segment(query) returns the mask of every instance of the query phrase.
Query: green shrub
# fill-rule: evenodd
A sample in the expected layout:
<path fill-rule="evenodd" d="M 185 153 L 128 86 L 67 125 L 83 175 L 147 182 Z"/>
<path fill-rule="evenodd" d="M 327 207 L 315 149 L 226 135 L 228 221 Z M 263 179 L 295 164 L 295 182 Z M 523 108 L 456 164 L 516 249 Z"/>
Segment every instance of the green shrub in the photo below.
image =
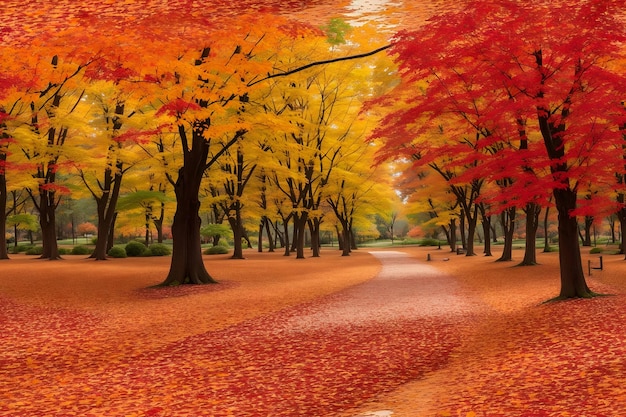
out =
<path fill-rule="evenodd" d="M 93 251 L 92 249 L 86 246 L 82 245 L 77 245 L 79 246 L 74 246 L 71 251 L 72 256 L 73 255 L 90 255 Z"/>
<path fill-rule="evenodd" d="M 25 253 L 28 255 L 42 255 L 43 253 L 43 247 L 41 246 L 35 246 L 28 249 L 27 249 Z"/>
<path fill-rule="evenodd" d="M 10 253 L 15 254 L 23 252 L 25 252 L 34 246 L 30 245 L 31 244 L 19 244 L 16 246 L 12 246 L 10 249 Z"/>
<path fill-rule="evenodd" d="M 108 252 L 108 256 L 109 256 L 113 258 L 126 258 L 127 254 L 125 248 L 121 246 L 113 246 Z"/>
<path fill-rule="evenodd" d="M 419 246 L 439 246 L 440 244 L 439 240 L 432 238 L 425 238 L 420 241 L 419 242 Z"/>
<path fill-rule="evenodd" d="M 95 238 L 94 236 L 91 240 L 91 243 L 92 245 L 96 245 L 98 240 L 97 235 Z"/>
<path fill-rule="evenodd" d="M 132 241 L 128 243 L 127 243 L 125 247 L 125 249 L 127 256 L 132 257 L 137 257 L 142 256 L 147 252 L 147 248 L 143 243 L 136 241 Z"/>
<path fill-rule="evenodd" d="M 596 247 L 595 247 L 591 249 L 589 253 L 592 254 L 598 254 L 603 252 L 602 248 Z"/>
<path fill-rule="evenodd" d="M 204 251 L 204 254 L 209 255 L 223 254 L 227 254 L 230 250 L 226 247 L 221 245 L 216 245 L 218 246 L 212 246 L 208 248 Z"/>
<path fill-rule="evenodd" d="M 59 255 L 67 255 L 71 253 L 71 251 L 67 248 L 59 248 L 58 251 L 59 251 Z"/>
<path fill-rule="evenodd" d="M 153 244 L 148 247 L 149 256 L 167 256 L 171 254 L 171 250 L 170 247 L 164 244 L 156 243 Z"/>

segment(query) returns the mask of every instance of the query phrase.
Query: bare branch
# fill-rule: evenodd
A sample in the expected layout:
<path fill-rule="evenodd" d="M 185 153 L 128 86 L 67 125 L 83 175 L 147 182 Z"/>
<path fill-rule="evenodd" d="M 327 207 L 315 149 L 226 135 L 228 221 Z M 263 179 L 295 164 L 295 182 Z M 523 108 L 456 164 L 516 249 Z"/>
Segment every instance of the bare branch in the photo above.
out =
<path fill-rule="evenodd" d="M 393 45 L 389 44 L 371 51 L 360 54 L 342 57 L 319 61 L 312 62 L 303 66 L 284 72 L 272 74 L 269 74 L 264 78 L 248 83 L 248 86 L 252 86 L 261 82 L 274 78 L 288 76 L 305 70 L 314 67 L 343 61 L 363 58 L 374 55 L 387 49 Z"/>

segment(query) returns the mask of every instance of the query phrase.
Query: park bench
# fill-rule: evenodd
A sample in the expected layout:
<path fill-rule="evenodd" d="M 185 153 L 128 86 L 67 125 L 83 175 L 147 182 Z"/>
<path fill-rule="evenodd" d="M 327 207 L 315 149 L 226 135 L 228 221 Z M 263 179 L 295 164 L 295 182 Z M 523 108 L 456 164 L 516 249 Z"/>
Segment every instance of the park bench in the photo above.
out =
<path fill-rule="evenodd" d="M 592 270 L 603 270 L 603 257 L 601 256 L 599 256 L 599 264 L 595 265 L 592 265 L 592 260 L 588 260 L 588 275 L 590 275 L 592 274 Z"/>

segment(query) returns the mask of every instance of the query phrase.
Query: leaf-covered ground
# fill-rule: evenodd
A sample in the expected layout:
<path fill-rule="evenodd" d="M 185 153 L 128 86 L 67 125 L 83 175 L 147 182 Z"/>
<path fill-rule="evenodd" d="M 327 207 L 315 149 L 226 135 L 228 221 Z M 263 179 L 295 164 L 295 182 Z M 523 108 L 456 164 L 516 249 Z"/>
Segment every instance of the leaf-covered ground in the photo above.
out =
<path fill-rule="evenodd" d="M 494 258 L 470 258 L 453 256 L 450 262 L 442 262 L 443 255 L 435 256 L 433 264 L 456 277 L 466 296 L 480 302 L 485 308 L 477 325 L 463 333 L 461 345 L 454 351 L 445 367 L 401 387 L 360 408 L 361 412 L 380 409 L 394 410 L 393 417 L 442 416 L 536 417 L 553 416 L 626 416 L 626 330 L 623 325 L 626 314 L 626 264 L 622 255 L 604 256 L 605 271 L 593 271 L 588 281 L 594 290 L 611 295 L 587 300 L 543 303 L 558 293 L 558 254 L 539 254 L 540 266 L 519 267 L 512 263 L 494 263 Z M 589 260 L 598 265 L 598 255 L 584 255 L 585 270 Z"/>
<path fill-rule="evenodd" d="M 22 256 L 0 264 L 0 416 L 354 416 L 381 409 L 393 410 L 393 416 L 626 416 L 626 404 L 622 384 L 626 375 L 626 330 L 622 328 L 625 309 L 621 278 L 626 268 L 620 257 L 605 258 L 606 271 L 595 271 L 591 287 L 617 296 L 552 304 L 540 304 L 559 290 L 555 254 L 541 255 L 542 266 L 523 268 L 493 263 L 493 259 L 433 253 L 431 263 L 424 262 L 427 249 L 402 249 L 403 253 L 388 251 L 371 255 L 362 250 L 347 259 L 330 250 L 317 259 L 296 260 L 276 254 L 249 253 L 245 261 L 216 257 L 206 258 L 209 269 L 221 283 L 215 286 L 157 289 L 148 287 L 159 282 L 167 271 L 168 260 L 151 258 L 117 260 L 100 263 L 75 257 L 58 262 L 40 261 Z"/>

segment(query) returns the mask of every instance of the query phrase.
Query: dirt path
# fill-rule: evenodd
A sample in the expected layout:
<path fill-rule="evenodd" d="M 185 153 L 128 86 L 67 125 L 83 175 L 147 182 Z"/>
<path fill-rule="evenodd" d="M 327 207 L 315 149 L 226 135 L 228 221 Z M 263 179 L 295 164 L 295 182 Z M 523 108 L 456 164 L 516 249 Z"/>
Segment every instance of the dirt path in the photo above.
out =
<path fill-rule="evenodd" d="M 353 287 L 299 310 L 297 316 L 289 318 L 281 325 L 299 331 L 304 331 L 330 328 L 335 326 L 339 327 L 338 331 L 355 326 L 388 325 L 402 321 L 423 319 L 456 321 L 476 311 L 478 304 L 462 293 L 461 288 L 456 279 L 425 263 L 417 260 L 405 252 L 395 251 L 370 251 L 382 263 L 382 269 L 374 279 Z"/>
<path fill-rule="evenodd" d="M 383 250 L 371 256 L 362 252 L 351 259 L 303 260 L 294 271 L 291 260 L 254 255 L 250 262 L 221 261 L 229 268 L 219 287 L 163 290 L 141 290 L 153 280 L 148 272 L 159 260 L 99 264 L 90 275 L 67 273 L 69 269 L 94 265 L 84 260 L 50 264 L 32 263 L 3 264 L 20 272 L 23 278 L 3 281 L 0 288 L 7 299 L 0 298 L 0 319 L 4 327 L 0 396 L 0 416 L 46 415 L 227 416 L 336 416 L 383 392 L 389 392 L 445 365 L 461 338 L 456 324 L 474 309 L 453 279 L 404 253 Z M 47 267 L 45 276 L 35 270 L 39 265 Z M 220 270 L 222 263 L 216 261 L 211 270 Z"/>
<path fill-rule="evenodd" d="M 437 255 L 433 264 L 444 274 L 451 274 L 465 296 L 478 304 L 476 319 L 468 326 L 461 324 L 461 342 L 454 348 L 445 364 L 360 407 L 351 416 L 435 417 L 502 416 L 537 417 L 575 416 L 614 417 L 626 415 L 626 393 L 622 383 L 626 374 L 626 332 L 621 324 L 626 313 L 626 305 L 623 256 L 605 256 L 605 270 L 596 272 L 587 281 L 595 291 L 613 295 L 608 297 L 542 304 L 558 292 L 558 253 L 539 253 L 539 266 L 518 268 L 515 263 L 498 263 L 488 257 L 451 257 L 449 262 L 441 260 L 445 255 L 438 251 Z M 427 249 L 408 249 L 409 254 L 425 260 Z M 596 260 L 597 256 L 583 256 Z M 375 414 L 376 410 L 387 414 Z"/>
<path fill-rule="evenodd" d="M 493 262 L 493 258 L 456 256 L 423 248 L 404 248 L 400 251 L 360 251 L 347 259 L 329 254 L 324 258 L 295 260 L 276 255 L 249 253 L 246 261 L 212 258 L 206 260 L 221 285 L 150 290 L 167 269 L 167 260 L 147 259 L 115 261 L 94 265 L 92 260 L 72 259 L 58 263 L 38 262 L 23 258 L 0 265 L 0 342 L 0 416 L 9 417 L 42 415 L 59 416 L 163 416 L 264 417 L 391 415 L 395 417 L 472 416 L 562 416 L 567 415 L 612 416 L 626 415 L 626 396 L 620 382 L 626 374 L 626 329 L 622 325 L 626 310 L 623 279 L 625 267 L 622 258 L 605 258 L 606 269 L 589 280 L 593 289 L 618 294 L 614 297 L 547 305 L 540 302 L 554 296 L 558 254 L 541 254 L 539 267 L 525 268 Z"/>

